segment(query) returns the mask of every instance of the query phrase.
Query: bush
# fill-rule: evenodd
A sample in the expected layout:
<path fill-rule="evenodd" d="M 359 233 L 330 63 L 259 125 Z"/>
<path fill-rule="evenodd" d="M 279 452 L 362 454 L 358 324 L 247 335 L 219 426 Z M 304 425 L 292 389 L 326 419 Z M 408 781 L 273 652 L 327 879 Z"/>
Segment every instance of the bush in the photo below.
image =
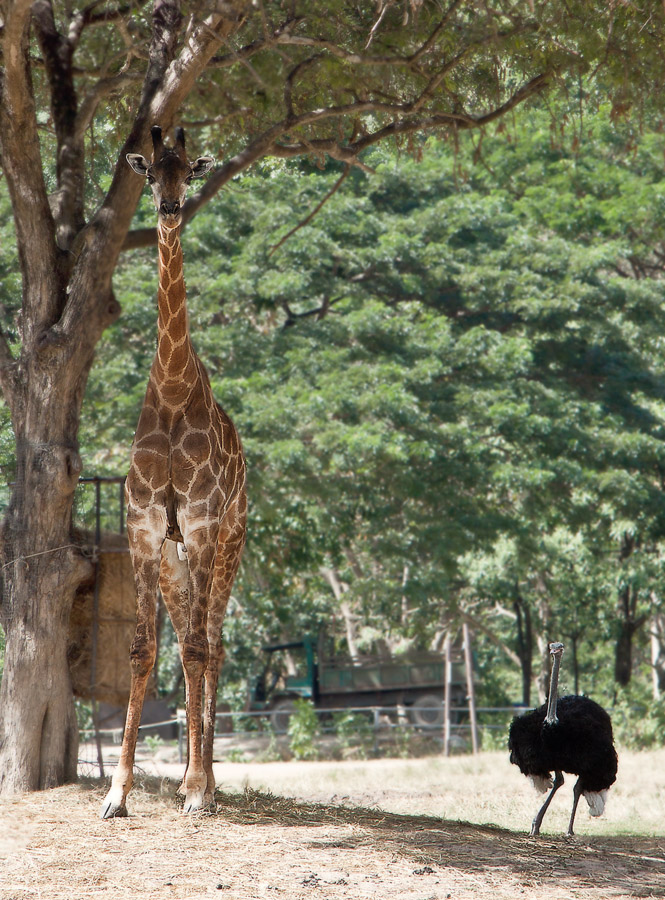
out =
<path fill-rule="evenodd" d="M 665 745 L 665 699 L 650 702 L 646 707 L 632 703 L 627 695 L 617 699 L 612 712 L 612 719 L 615 741 L 618 746 L 633 750 L 654 749 Z"/>
<path fill-rule="evenodd" d="M 347 711 L 341 711 L 333 714 L 333 726 L 338 740 L 343 750 L 348 752 L 351 748 L 355 748 L 355 754 L 362 759 L 367 759 L 367 749 L 373 745 L 373 728 L 372 723 L 366 714 Z"/>
<path fill-rule="evenodd" d="M 294 701 L 295 712 L 290 716 L 287 732 L 290 749 L 295 759 L 302 760 L 313 760 L 318 758 L 318 751 L 314 744 L 314 739 L 319 733 L 319 721 L 313 705 L 310 700 L 298 699 Z"/>

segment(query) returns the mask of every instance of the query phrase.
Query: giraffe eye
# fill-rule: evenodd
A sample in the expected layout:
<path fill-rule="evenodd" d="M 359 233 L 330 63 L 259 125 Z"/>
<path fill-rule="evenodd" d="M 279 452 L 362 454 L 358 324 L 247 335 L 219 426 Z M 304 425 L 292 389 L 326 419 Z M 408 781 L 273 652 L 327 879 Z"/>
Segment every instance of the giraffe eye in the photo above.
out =
<path fill-rule="evenodd" d="M 151 173 L 147 173 L 147 175 L 146 175 L 148 183 L 151 184 L 155 183 L 155 179 L 153 175 Z"/>

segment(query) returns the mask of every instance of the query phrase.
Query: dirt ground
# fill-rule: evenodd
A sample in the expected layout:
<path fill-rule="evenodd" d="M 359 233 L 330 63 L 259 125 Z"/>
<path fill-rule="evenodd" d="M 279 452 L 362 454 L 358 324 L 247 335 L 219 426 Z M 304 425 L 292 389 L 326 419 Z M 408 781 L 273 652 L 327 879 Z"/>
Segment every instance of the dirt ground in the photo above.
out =
<path fill-rule="evenodd" d="M 175 781 L 140 775 L 129 800 L 130 818 L 102 822 L 97 816 L 105 787 L 99 780 L 5 800 L 0 810 L 0 899 L 5 900 L 87 900 L 91 898 L 202 898 L 215 896 L 229 900 L 465 900 L 608 898 L 665 897 L 665 829 L 660 825 L 665 797 L 664 753 L 628 757 L 606 820 L 593 820 L 580 808 L 575 839 L 550 832 L 535 840 L 524 833 L 539 801 L 524 779 L 496 753 L 470 759 L 348 763 L 286 763 L 263 766 L 222 765 L 216 812 L 184 817 L 174 801 Z M 553 812 L 552 829 L 566 828 L 568 795 Z M 250 786 L 258 781 L 275 783 L 280 793 Z"/>

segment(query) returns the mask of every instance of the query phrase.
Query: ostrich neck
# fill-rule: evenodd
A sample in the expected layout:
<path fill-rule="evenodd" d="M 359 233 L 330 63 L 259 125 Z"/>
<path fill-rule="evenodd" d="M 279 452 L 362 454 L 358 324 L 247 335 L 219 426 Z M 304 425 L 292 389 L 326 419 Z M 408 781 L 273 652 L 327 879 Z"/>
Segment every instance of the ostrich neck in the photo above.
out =
<path fill-rule="evenodd" d="M 556 714 L 557 702 L 557 697 L 558 679 L 560 663 L 560 657 L 558 654 L 553 656 L 549 695 L 548 700 L 547 711 L 545 721 L 548 724 L 555 724 L 559 721 Z"/>

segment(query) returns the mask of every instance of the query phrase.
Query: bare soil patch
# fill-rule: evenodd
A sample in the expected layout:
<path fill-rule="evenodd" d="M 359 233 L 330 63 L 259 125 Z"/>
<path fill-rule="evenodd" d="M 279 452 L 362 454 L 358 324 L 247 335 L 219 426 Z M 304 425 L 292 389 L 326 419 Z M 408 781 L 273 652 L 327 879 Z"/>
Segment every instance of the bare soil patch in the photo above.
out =
<path fill-rule="evenodd" d="M 97 816 L 106 785 L 92 780 L 51 791 L 21 796 L 4 802 L 0 815 L 0 899 L 5 900 L 87 900 L 91 898 L 181 898 L 217 896 L 229 900 L 366 900 L 470 900 L 594 898 L 665 897 L 665 836 L 583 835 L 572 839 L 551 835 L 532 840 L 523 831 L 355 805 L 352 795 L 343 801 L 311 802 L 252 789 L 218 794 L 216 811 L 185 818 L 176 806 L 174 781 L 144 776 L 131 794 L 130 818 L 102 822 Z"/>

